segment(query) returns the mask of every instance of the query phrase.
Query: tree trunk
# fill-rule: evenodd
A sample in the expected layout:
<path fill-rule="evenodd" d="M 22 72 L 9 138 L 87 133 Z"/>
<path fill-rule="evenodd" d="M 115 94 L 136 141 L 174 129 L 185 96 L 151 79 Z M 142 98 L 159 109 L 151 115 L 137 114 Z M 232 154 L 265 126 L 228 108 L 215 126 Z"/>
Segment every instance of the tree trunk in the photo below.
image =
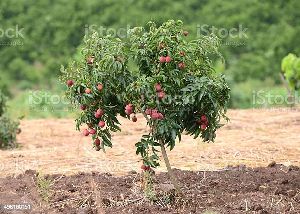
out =
<path fill-rule="evenodd" d="M 161 149 L 162 155 L 164 159 L 164 161 L 166 165 L 168 174 L 172 184 L 173 184 L 177 192 L 178 193 L 182 193 L 182 192 L 175 176 L 172 171 L 168 156 L 163 142 L 160 138 L 159 142 Z M 145 113 L 143 111 L 143 115 L 147 121 L 149 125 L 150 125 L 150 121 Z M 153 127 L 150 126 L 152 130 L 153 133 Z"/>
<path fill-rule="evenodd" d="M 159 141 L 162 153 L 162 155 L 164 159 L 164 161 L 166 165 L 168 173 L 169 176 L 171 181 L 175 188 L 178 193 L 181 193 L 181 190 L 176 178 L 171 168 L 171 167 L 166 151 L 165 147 L 161 139 L 160 141 Z"/>

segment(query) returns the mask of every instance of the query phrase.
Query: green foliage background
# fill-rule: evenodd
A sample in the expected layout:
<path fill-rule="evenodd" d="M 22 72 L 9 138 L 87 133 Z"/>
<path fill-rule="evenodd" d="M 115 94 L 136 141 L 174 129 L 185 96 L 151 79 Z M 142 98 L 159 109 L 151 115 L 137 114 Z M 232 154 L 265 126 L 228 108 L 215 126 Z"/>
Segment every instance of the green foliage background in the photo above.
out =
<path fill-rule="evenodd" d="M 267 0 L 263 1 L 255 0 L 226 1 L 222 0 L 149 0 L 145 1 L 135 0 L 83 0 L 79 1 L 59 0 L 0 0 L 0 29 L 15 28 L 16 24 L 20 28 L 24 28 L 23 32 L 24 38 L 9 38 L 5 35 L 0 36 L 0 88 L 14 99 L 9 103 L 11 111 L 16 112 L 16 109 L 27 105 L 24 90 L 35 90 L 39 89 L 57 91 L 58 94 L 63 90 L 57 81 L 61 64 L 66 64 L 72 58 L 76 57 L 87 26 L 96 25 L 97 30 L 100 26 L 117 29 L 138 26 L 145 26 L 150 19 L 159 24 L 169 19 L 181 19 L 187 27 L 190 39 L 196 38 L 199 31 L 199 26 L 208 25 L 226 29 L 239 28 L 239 24 L 246 28 L 247 37 L 237 38 L 227 37 L 222 39 L 221 51 L 225 59 L 225 65 L 217 61 L 216 70 L 225 73 L 232 87 L 232 96 L 231 107 L 242 108 L 252 107 L 252 90 L 268 89 L 285 93 L 285 89 L 281 85 L 279 77 L 281 59 L 289 53 L 299 54 L 300 50 L 300 0 Z M 41 116 L 60 116 L 61 112 L 54 111 Z M 4 45 L 13 41 L 19 41 L 22 45 Z M 29 111 L 28 116 L 41 115 Z"/>

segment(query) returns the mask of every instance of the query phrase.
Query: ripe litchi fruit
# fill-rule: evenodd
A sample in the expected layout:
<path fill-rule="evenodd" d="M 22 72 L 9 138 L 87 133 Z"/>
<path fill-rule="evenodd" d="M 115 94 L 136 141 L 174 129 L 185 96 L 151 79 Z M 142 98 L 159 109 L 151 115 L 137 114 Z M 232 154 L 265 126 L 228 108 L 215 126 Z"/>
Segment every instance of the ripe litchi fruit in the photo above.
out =
<path fill-rule="evenodd" d="M 151 118 L 155 120 L 158 119 L 159 119 L 160 116 L 158 112 L 152 112 L 151 117 Z"/>
<path fill-rule="evenodd" d="M 149 108 L 145 110 L 145 114 L 147 115 L 151 115 L 152 111 L 153 110 Z"/>
<path fill-rule="evenodd" d="M 132 110 L 125 110 L 126 115 L 130 115 L 134 112 Z"/>
<path fill-rule="evenodd" d="M 133 108 L 133 104 L 130 103 L 126 105 L 125 108 L 127 110 L 132 110 Z"/>
<path fill-rule="evenodd" d="M 88 136 L 90 134 L 88 130 L 86 128 L 83 132 L 84 137 L 85 136 Z"/>
<path fill-rule="evenodd" d="M 202 124 L 201 126 L 201 130 L 205 130 L 207 127 L 207 125 L 206 124 Z"/>
<path fill-rule="evenodd" d="M 166 64 L 167 63 L 171 62 L 171 60 L 172 60 L 170 56 L 166 56 L 165 59 Z"/>
<path fill-rule="evenodd" d="M 100 92 L 103 88 L 103 85 L 102 84 L 99 84 L 98 83 L 97 88 Z"/>
<path fill-rule="evenodd" d="M 99 118 L 103 116 L 104 112 L 102 109 L 98 109 L 95 113 L 94 116 L 99 119 Z"/>
<path fill-rule="evenodd" d="M 104 114 L 104 110 L 102 109 L 98 109 L 96 112 L 100 117 Z"/>
<path fill-rule="evenodd" d="M 86 94 L 90 94 L 91 93 L 91 89 L 90 88 L 86 88 L 85 91 Z"/>
<path fill-rule="evenodd" d="M 129 115 L 133 113 L 133 105 L 131 104 L 127 104 L 125 107 L 125 112 L 128 116 Z"/>
<path fill-rule="evenodd" d="M 73 80 L 67 80 L 67 82 L 66 82 L 68 87 L 74 86 L 72 85 L 74 84 Z"/>
<path fill-rule="evenodd" d="M 156 92 L 160 92 L 162 90 L 162 86 L 158 83 L 157 84 L 156 82 L 155 87 Z"/>
<path fill-rule="evenodd" d="M 159 99 L 163 99 L 165 97 L 165 93 L 166 92 L 162 91 L 158 93 L 158 97 Z"/>
<path fill-rule="evenodd" d="M 163 118 L 164 120 L 164 117 L 162 113 L 158 113 L 158 119 L 162 120 Z"/>
<path fill-rule="evenodd" d="M 185 68 L 185 63 L 184 62 L 180 62 L 178 65 L 178 68 L 182 70 L 183 69 Z"/>
<path fill-rule="evenodd" d="M 94 129 L 90 129 L 89 133 L 93 135 L 96 134 L 96 130 Z"/>
<path fill-rule="evenodd" d="M 95 139 L 94 144 L 95 142 L 95 146 L 100 146 L 101 142 L 99 138 Z"/>
<path fill-rule="evenodd" d="M 81 105 L 80 108 L 82 111 L 86 110 L 87 106 L 86 108 L 86 105 Z"/>
<path fill-rule="evenodd" d="M 162 63 L 166 62 L 166 57 L 162 56 L 159 57 L 159 62 Z"/>
<path fill-rule="evenodd" d="M 185 52 L 184 51 L 180 51 L 179 55 L 180 53 L 180 56 L 185 56 Z"/>
<path fill-rule="evenodd" d="M 207 121 L 207 119 L 206 115 L 202 115 L 201 118 L 202 123 L 203 122 Z"/>
<path fill-rule="evenodd" d="M 100 129 L 101 128 L 105 127 L 105 122 L 104 121 L 100 121 L 98 125 L 99 125 Z"/>

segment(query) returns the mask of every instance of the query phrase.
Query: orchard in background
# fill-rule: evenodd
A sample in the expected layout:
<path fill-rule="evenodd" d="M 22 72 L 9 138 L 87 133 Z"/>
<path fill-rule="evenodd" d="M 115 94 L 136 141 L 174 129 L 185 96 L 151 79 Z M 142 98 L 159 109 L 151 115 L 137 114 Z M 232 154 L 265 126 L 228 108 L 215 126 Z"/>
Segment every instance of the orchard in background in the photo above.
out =
<path fill-rule="evenodd" d="M 142 169 L 147 170 L 159 166 L 159 152 L 161 152 L 167 167 L 170 179 L 178 191 L 179 187 L 172 172 L 166 151 L 166 147 L 173 149 L 176 143 L 180 141 L 183 132 L 194 136 L 194 138 L 200 137 L 205 141 L 213 141 L 216 136 L 215 132 L 221 125 L 221 120 L 226 118 L 226 107 L 229 100 L 229 88 L 222 75 L 217 74 L 212 67 L 211 57 L 219 56 L 218 47 L 218 39 L 213 36 L 202 37 L 193 41 L 187 41 L 188 32 L 184 30 L 182 22 L 170 20 L 157 27 L 152 21 L 148 25 L 147 30 L 142 27 L 137 27 L 130 30 L 127 38 L 123 40 L 109 36 L 99 37 L 96 32 L 84 40 L 84 46 L 81 60 L 73 62 L 66 68 L 62 67 L 63 74 L 61 80 L 68 85 L 67 95 L 74 105 L 81 109 L 81 115 L 76 119 L 78 131 L 84 125 L 83 135 L 92 137 L 95 149 L 105 151 L 106 147 L 112 147 L 111 132 L 120 131 L 120 124 L 116 116 L 120 115 L 136 122 L 137 120 L 136 113 L 142 113 L 147 121 L 150 131 L 141 137 L 140 141 L 136 143 L 136 154 L 141 155 L 143 162 Z"/>

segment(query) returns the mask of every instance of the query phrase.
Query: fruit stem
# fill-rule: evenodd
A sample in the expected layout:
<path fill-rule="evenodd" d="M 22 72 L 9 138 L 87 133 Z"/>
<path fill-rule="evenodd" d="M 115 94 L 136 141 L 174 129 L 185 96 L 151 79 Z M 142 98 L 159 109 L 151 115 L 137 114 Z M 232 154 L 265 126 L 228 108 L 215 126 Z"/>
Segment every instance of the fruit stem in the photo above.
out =
<path fill-rule="evenodd" d="M 165 147 L 162 140 L 160 138 L 159 143 L 161 148 L 163 159 L 164 157 L 164 161 L 166 165 L 168 173 L 169 176 L 171 181 L 175 188 L 178 193 L 181 193 L 181 190 L 176 178 L 172 170 L 169 160 Z"/>

